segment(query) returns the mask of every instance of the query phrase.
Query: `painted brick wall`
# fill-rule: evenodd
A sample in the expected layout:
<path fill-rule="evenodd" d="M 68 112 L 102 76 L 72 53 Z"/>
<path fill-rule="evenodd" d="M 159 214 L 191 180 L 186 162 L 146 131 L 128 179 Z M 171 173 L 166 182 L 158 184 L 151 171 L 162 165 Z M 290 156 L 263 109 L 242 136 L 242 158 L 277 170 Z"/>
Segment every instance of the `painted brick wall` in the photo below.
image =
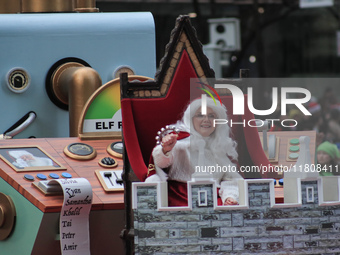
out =
<path fill-rule="evenodd" d="M 135 248 L 136 254 L 193 254 L 197 255 L 202 254 L 340 254 L 340 205 L 318 206 L 318 191 L 317 181 L 301 181 L 301 187 L 302 203 L 301 207 L 271 208 L 270 203 L 269 183 L 248 183 L 249 208 L 238 210 L 214 210 L 212 184 L 192 185 L 192 210 L 162 211 L 157 211 L 157 191 L 155 186 L 147 186 L 137 187 L 137 207 L 134 211 L 135 219 Z M 207 190 L 208 206 L 198 206 L 198 190 Z M 314 202 L 307 202 L 306 187 L 313 188 Z"/>

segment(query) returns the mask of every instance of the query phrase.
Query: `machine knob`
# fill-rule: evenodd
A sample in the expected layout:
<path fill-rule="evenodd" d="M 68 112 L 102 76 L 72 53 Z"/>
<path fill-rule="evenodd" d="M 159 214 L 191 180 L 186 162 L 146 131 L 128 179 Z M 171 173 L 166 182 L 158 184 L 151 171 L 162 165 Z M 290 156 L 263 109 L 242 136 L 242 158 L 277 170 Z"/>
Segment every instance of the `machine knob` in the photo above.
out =
<path fill-rule="evenodd" d="M 5 221 L 5 215 L 3 207 L 0 205 L 0 229 L 2 227 Z"/>
<path fill-rule="evenodd" d="M 0 193 L 0 240 L 4 240 L 9 236 L 12 231 L 14 227 L 16 213 L 14 204 L 11 198 L 3 193 Z"/>

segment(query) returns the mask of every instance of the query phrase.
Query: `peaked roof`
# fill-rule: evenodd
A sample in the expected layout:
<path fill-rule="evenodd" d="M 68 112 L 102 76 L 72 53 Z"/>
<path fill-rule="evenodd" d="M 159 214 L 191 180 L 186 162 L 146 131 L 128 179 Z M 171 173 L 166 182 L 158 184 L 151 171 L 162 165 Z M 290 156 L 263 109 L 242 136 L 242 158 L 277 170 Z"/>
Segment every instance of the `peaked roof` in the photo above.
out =
<path fill-rule="evenodd" d="M 195 28 L 192 25 L 189 16 L 185 15 L 181 15 L 176 20 L 175 28 L 172 30 L 169 43 L 167 44 L 164 57 L 161 59 L 159 68 L 155 75 L 155 81 L 140 82 L 136 81 L 128 82 L 127 75 L 122 74 L 123 94 L 123 98 L 130 97 L 138 97 L 142 98 L 155 97 L 162 97 L 166 96 L 167 92 L 175 80 L 179 73 L 185 73 L 189 67 L 195 73 L 189 72 L 186 78 L 188 78 L 190 83 L 190 78 L 200 78 L 203 82 L 207 78 L 214 78 L 216 73 L 210 68 L 208 59 L 203 52 L 202 45 L 198 39 Z M 183 75 L 180 75 L 183 79 Z"/>

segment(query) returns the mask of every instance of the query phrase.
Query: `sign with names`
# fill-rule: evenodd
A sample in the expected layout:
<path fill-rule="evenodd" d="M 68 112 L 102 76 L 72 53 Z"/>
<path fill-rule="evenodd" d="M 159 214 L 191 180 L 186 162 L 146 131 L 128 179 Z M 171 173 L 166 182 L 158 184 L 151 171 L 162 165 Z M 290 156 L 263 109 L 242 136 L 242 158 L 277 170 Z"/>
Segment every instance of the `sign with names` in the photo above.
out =
<path fill-rule="evenodd" d="M 64 179 L 52 180 L 49 182 L 58 182 L 62 188 L 64 196 L 64 200 L 60 215 L 60 239 L 62 255 L 90 255 L 89 223 L 89 214 L 91 210 L 92 202 L 92 188 L 89 182 L 84 178 L 73 178 L 71 179 Z"/>
<path fill-rule="evenodd" d="M 322 7 L 326 7 L 333 6 L 334 4 L 334 0 L 300 0 L 300 8 L 305 8 Z"/>

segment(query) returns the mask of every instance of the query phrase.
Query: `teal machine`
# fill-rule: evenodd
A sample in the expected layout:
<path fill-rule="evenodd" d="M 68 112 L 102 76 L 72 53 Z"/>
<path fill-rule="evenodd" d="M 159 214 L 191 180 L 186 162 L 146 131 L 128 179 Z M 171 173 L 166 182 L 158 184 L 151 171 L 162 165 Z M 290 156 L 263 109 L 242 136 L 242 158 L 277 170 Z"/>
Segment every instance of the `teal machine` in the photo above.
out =
<path fill-rule="evenodd" d="M 59 100 L 55 99 L 49 84 L 54 71 L 63 64 L 70 62 L 75 62 L 93 68 L 99 75 L 103 84 L 115 78 L 120 69 L 128 70 L 137 75 L 153 76 L 156 68 L 154 19 L 150 13 L 73 13 L 31 14 L 0 14 L 0 79 L 1 83 L 0 94 L 0 134 L 8 134 L 9 129 L 19 121 L 28 119 L 27 128 L 21 132 L 17 134 L 15 138 L 41 137 L 69 137 L 69 113 L 64 103 Z M 33 117 L 29 118 L 30 113 L 35 114 L 36 118 L 29 124 Z"/>
<path fill-rule="evenodd" d="M 57 146 L 58 142 L 70 135 L 68 105 L 57 99 L 51 91 L 50 83 L 56 69 L 62 65 L 72 62 L 95 70 L 104 84 L 119 76 L 122 71 L 138 75 L 153 76 L 156 68 L 154 19 L 150 13 L 97 13 L 36 13 L 0 14 L 0 85 L 0 110 L 1 114 L 0 129 L 1 138 L 15 137 L 16 139 L 0 139 L 0 146 L 21 146 L 30 142 L 55 155 L 66 167 L 66 171 L 74 174 L 78 177 L 93 178 L 98 159 L 80 162 L 63 157 L 62 146 Z M 56 197 L 40 196 L 37 190 L 33 190 L 30 182 L 23 181 L 24 174 L 36 175 L 35 172 L 18 173 L 11 169 L 1 160 L 0 165 L 0 232 L 9 221 L 13 221 L 13 229 L 0 242 L 0 254 L 50 254 L 62 254 L 58 243 L 58 222 L 61 212 L 44 212 L 28 198 L 36 196 L 48 202 Z M 101 195 L 96 195 L 97 199 L 105 201 L 90 214 L 91 254 L 123 254 L 123 248 L 119 235 L 124 225 L 123 194 L 111 196 L 103 191 L 95 178 L 90 181 Z M 88 176 L 79 169 L 94 165 Z M 15 215 L 12 219 L 6 210 L 10 207 L 15 208 Z M 110 206 L 110 200 L 117 200 L 120 206 Z M 66 143 L 72 142 L 72 138 L 67 138 Z M 103 142 L 97 146 L 104 147 Z M 32 137 L 38 139 L 22 139 Z M 105 149 L 101 154 L 106 155 Z"/>

